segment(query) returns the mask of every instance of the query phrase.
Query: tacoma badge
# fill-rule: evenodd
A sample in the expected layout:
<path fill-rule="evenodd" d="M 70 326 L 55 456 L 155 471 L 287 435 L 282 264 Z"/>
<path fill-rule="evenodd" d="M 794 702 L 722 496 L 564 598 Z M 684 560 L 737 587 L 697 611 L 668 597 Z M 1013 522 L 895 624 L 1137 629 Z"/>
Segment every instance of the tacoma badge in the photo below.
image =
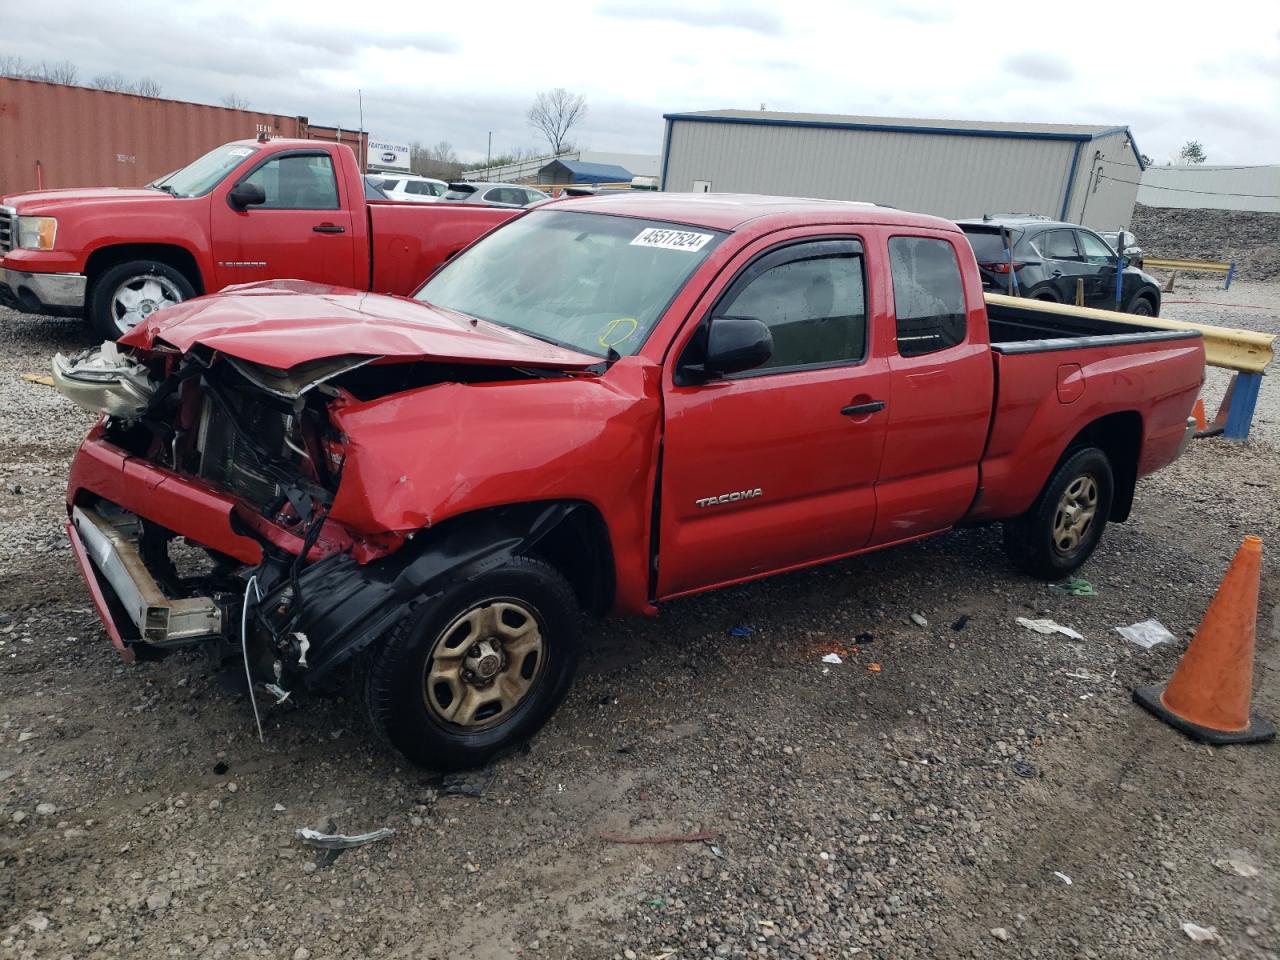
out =
<path fill-rule="evenodd" d="M 762 488 L 750 489 L 723 494 L 717 496 L 697 499 L 694 503 L 701 508 L 755 498 L 762 496 Z"/>

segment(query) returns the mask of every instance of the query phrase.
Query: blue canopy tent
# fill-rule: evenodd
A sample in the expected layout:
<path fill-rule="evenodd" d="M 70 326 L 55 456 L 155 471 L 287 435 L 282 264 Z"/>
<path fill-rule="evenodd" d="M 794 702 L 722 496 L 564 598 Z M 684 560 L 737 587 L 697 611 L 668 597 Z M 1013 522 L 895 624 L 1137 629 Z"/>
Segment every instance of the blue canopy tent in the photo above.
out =
<path fill-rule="evenodd" d="M 624 167 L 614 164 L 593 163 L 561 158 L 552 161 L 539 169 L 539 182 L 546 185 L 629 183 L 633 178 L 633 174 Z"/>

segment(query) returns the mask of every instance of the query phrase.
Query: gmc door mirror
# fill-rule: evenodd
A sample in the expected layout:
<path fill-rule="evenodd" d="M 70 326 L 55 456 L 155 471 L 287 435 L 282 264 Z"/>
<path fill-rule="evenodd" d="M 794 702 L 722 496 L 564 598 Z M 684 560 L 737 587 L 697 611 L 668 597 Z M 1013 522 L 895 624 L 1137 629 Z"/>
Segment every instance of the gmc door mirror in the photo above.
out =
<path fill-rule="evenodd" d="M 234 209 L 243 210 L 252 205 L 260 205 L 266 202 L 265 190 L 260 185 L 246 182 L 242 182 L 235 185 L 228 194 L 228 202 Z"/>
<path fill-rule="evenodd" d="M 708 328 L 705 355 L 700 371 L 695 366 L 691 372 L 701 372 L 704 377 L 721 376 L 753 369 L 769 360 L 773 352 L 773 339 L 769 327 L 758 319 L 747 317 L 720 316 L 712 318 Z"/>

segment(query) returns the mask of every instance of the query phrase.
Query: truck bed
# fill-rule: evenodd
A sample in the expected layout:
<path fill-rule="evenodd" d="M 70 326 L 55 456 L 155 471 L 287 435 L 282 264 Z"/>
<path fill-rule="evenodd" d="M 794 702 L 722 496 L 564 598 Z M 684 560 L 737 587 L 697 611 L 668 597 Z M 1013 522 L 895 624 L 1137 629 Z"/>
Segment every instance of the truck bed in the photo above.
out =
<path fill-rule="evenodd" d="M 368 207 L 370 222 L 371 292 L 404 296 L 413 293 L 436 267 L 453 256 L 483 233 L 523 212 L 524 210 L 455 203 L 413 203 L 370 200 Z"/>
<path fill-rule="evenodd" d="M 1204 346 L 1199 331 L 1165 330 L 1096 315 L 1103 311 L 1081 310 L 1077 316 L 1056 305 L 1049 311 L 1032 301 L 1016 306 L 988 300 L 988 320 L 995 377 L 995 394 L 989 436 L 982 466 L 981 493 L 969 518 L 986 519 L 1018 515 L 1031 505 L 1060 452 L 1085 426 L 1106 417 L 1134 454 L 1131 468 L 1139 478 L 1176 459 L 1186 428 L 1186 419 L 1204 379 Z"/>

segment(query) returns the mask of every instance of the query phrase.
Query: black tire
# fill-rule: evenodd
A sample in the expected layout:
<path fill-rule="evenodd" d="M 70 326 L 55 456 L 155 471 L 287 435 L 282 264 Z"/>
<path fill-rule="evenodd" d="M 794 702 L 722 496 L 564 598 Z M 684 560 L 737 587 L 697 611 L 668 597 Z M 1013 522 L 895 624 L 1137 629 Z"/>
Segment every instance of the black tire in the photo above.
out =
<path fill-rule="evenodd" d="M 1042 302 L 1047 302 L 1056 303 L 1060 302 L 1058 297 L 1053 291 L 1041 289 L 1030 294 L 1030 299 Z"/>
<path fill-rule="evenodd" d="M 1084 564 L 1097 546 L 1110 513 L 1114 491 L 1113 473 L 1107 455 L 1098 447 L 1083 447 L 1070 452 L 1053 473 L 1033 506 L 1023 516 L 1003 522 L 1004 546 L 1009 559 L 1021 571 L 1050 582 L 1068 576 Z M 1060 540 L 1059 509 L 1064 505 L 1064 497 L 1077 481 L 1089 477 L 1097 490 L 1092 517 L 1082 529 L 1072 534 L 1079 539 L 1073 546 L 1063 547 L 1071 538 Z M 1065 507 L 1062 521 L 1067 522 L 1070 516 Z"/>
<path fill-rule="evenodd" d="M 1139 316 L 1153 317 L 1157 315 L 1154 303 L 1149 296 L 1142 294 L 1138 294 L 1130 303 L 1126 312 Z"/>
<path fill-rule="evenodd" d="M 364 678 L 364 694 L 368 714 L 379 735 L 415 763 L 435 770 L 454 770 L 483 765 L 495 756 L 527 740 L 547 721 L 566 694 L 577 667 L 581 632 L 581 615 L 572 587 L 558 570 L 540 559 L 517 555 L 500 567 L 446 589 L 443 595 L 410 611 L 371 655 Z M 428 669 L 438 642 L 456 648 L 475 643 L 478 635 L 472 632 L 463 643 L 449 643 L 462 627 L 449 629 L 460 616 L 495 603 L 514 601 L 532 611 L 542 642 L 531 685 L 505 717 L 484 721 L 490 725 L 471 729 L 444 721 L 429 693 Z"/>
<path fill-rule="evenodd" d="M 108 269 L 94 279 L 89 296 L 88 320 L 96 332 L 106 340 L 116 340 L 136 323 L 127 323 L 117 298 L 126 288 L 144 286 L 150 281 L 153 288 L 160 291 L 161 297 L 147 297 L 139 311 L 148 315 L 156 309 L 194 297 L 196 292 L 192 284 L 185 275 L 171 265 L 155 260 L 135 260 L 122 263 Z"/>

